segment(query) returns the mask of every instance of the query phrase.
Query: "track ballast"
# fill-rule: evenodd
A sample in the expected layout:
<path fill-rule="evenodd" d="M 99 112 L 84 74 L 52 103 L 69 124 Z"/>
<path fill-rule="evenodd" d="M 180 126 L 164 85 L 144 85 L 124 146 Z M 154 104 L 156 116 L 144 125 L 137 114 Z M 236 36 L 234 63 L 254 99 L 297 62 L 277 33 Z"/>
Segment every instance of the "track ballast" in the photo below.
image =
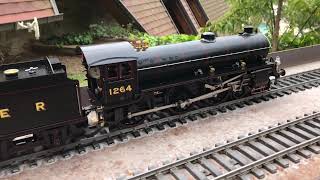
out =
<path fill-rule="evenodd" d="M 315 113 L 293 121 L 289 121 L 284 124 L 280 124 L 276 127 L 270 127 L 266 130 L 261 130 L 256 134 L 250 134 L 246 137 L 238 137 L 238 140 L 213 148 L 191 156 L 149 171 L 130 178 L 131 179 L 145 179 L 143 180 L 156 179 L 160 180 L 169 179 L 191 179 L 203 180 L 210 179 L 227 179 L 231 178 L 250 179 L 254 176 L 260 179 L 265 177 L 266 172 L 273 173 L 277 173 L 277 166 L 284 168 L 289 167 L 289 162 L 298 163 L 303 158 L 310 158 L 311 154 L 320 154 L 320 113 Z"/>

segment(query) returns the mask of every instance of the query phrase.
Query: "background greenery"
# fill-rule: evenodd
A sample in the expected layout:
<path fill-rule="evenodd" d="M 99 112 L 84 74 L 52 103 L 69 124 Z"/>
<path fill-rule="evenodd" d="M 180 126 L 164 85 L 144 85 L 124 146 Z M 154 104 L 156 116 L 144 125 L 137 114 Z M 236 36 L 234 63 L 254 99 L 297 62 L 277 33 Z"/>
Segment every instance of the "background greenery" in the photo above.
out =
<path fill-rule="evenodd" d="M 320 44 L 320 0 L 237 0 L 225 0 L 229 3 L 230 9 L 224 16 L 214 23 L 207 23 L 206 27 L 202 28 L 201 32 L 209 31 L 214 32 L 219 36 L 234 34 L 241 32 L 244 26 L 251 25 L 255 28 L 264 23 L 269 30 L 267 35 L 272 43 L 273 51 L 312 45 L 316 44 Z M 195 40 L 200 39 L 200 35 L 193 35 L 177 34 L 159 37 L 150 35 L 133 29 L 131 23 L 125 27 L 115 24 L 107 24 L 101 23 L 90 25 L 86 31 L 82 33 L 71 33 L 60 36 L 55 36 L 44 40 L 45 43 L 61 46 L 66 45 L 84 45 L 91 44 L 109 39 L 121 39 L 130 41 L 141 40 L 148 42 L 150 46 L 154 46 Z M 76 74 L 69 74 L 70 78 L 80 80 L 82 86 L 86 84 L 84 75 Z M 286 26 L 283 31 L 284 24 Z M 282 33 L 279 32 L 282 28 Z"/>
<path fill-rule="evenodd" d="M 230 9 L 224 16 L 214 23 L 207 23 L 206 27 L 202 28 L 200 32 L 211 31 L 219 35 L 223 35 L 236 34 L 242 31 L 244 25 L 250 25 L 257 27 L 262 23 L 268 27 L 269 31 L 267 35 L 272 43 L 274 51 L 316 44 L 320 44 L 320 0 L 239 0 L 225 0 L 229 3 Z M 133 29 L 131 23 L 125 27 L 115 24 L 107 24 L 101 23 L 99 24 L 93 24 L 89 26 L 87 31 L 80 33 L 71 33 L 60 36 L 54 36 L 44 40 L 45 43 L 61 46 L 66 45 L 86 45 L 109 39 L 120 39 L 132 41 L 137 40 L 142 40 L 148 42 L 149 46 L 153 46 L 190 41 L 200 39 L 199 35 L 195 36 L 193 35 L 177 34 L 159 37 L 150 35 L 146 33 L 139 32 Z M 286 25 L 284 33 L 280 34 L 280 28 Z"/>
<path fill-rule="evenodd" d="M 111 39 L 127 39 L 130 35 L 131 34 L 135 34 L 139 32 L 133 29 L 131 24 L 129 24 L 125 27 L 123 27 L 117 24 L 106 24 L 102 22 L 103 23 L 97 24 L 91 24 L 88 28 L 88 30 L 81 33 L 68 33 L 61 36 L 53 36 L 43 40 L 42 41 L 47 44 L 52 45 L 56 45 L 60 46 L 67 45 L 86 45 L 95 43 L 97 41 L 101 41 Z"/>
<path fill-rule="evenodd" d="M 206 31 L 213 31 L 222 34 L 232 34 L 240 31 L 244 25 L 251 25 L 256 27 L 263 22 L 268 26 L 270 30 L 268 36 L 272 42 L 274 51 L 311 45 L 320 43 L 320 0 L 258 0 L 260 1 L 252 0 L 226 0 L 230 6 L 230 10 L 225 15 L 225 16 L 215 23 L 210 23 L 203 29 Z M 288 25 L 283 34 L 279 34 L 279 28 L 278 26 L 280 21 Z M 278 34 L 278 38 L 274 37 Z"/>
<path fill-rule="evenodd" d="M 80 84 L 79 83 L 80 87 L 82 87 L 88 86 L 87 80 L 85 74 L 83 73 L 76 74 L 72 73 L 68 73 L 68 78 L 75 80 L 78 80 Z"/>
<path fill-rule="evenodd" d="M 153 36 L 146 33 L 137 31 L 138 30 L 133 29 L 131 24 L 128 24 L 125 28 L 117 24 L 104 24 L 103 22 L 99 24 L 93 24 L 89 26 L 87 31 L 80 33 L 71 33 L 65 34 L 61 36 L 52 36 L 42 41 L 45 43 L 51 45 L 56 45 L 60 46 L 69 45 L 85 45 L 92 44 L 98 41 L 114 39 L 128 40 L 129 41 L 142 40 L 149 43 L 149 46 L 156 46 L 160 45 L 176 43 L 190 41 L 200 39 L 200 36 L 180 34 L 175 34 L 164 36 L 158 37 L 160 36 Z"/>

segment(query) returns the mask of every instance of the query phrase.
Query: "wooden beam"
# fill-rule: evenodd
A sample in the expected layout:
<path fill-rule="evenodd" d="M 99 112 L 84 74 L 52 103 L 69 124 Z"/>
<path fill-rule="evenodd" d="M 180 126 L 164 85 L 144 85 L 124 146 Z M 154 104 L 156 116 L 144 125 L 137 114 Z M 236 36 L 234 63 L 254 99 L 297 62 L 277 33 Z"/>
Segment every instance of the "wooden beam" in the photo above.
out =
<path fill-rule="evenodd" d="M 0 42 L 6 42 L 7 38 L 6 37 L 6 32 L 0 32 Z"/>

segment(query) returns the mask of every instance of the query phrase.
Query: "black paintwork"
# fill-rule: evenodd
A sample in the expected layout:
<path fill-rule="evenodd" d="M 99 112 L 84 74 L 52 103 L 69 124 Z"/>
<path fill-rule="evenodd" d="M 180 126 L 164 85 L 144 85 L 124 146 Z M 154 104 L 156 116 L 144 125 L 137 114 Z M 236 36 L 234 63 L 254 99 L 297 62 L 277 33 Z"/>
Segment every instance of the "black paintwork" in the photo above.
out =
<path fill-rule="evenodd" d="M 269 76 L 279 76 L 275 63 L 266 59 L 270 45 L 267 38 L 261 34 L 243 33 L 239 35 L 215 38 L 209 34 L 203 37 L 208 39 L 169 45 L 159 46 L 137 51 L 129 42 L 123 42 L 89 46 L 80 48 L 84 57 L 84 67 L 91 73 L 87 73 L 89 88 L 86 98 L 90 99 L 88 104 L 93 106 L 84 107 L 81 103 L 78 81 L 68 80 L 65 67 L 56 59 L 41 59 L 31 62 L 20 63 L 0 66 L 0 110 L 9 109 L 11 117 L 0 118 L 0 160 L 18 154 L 22 151 L 26 153 L 33 151 L 36 146 L 42 144 L 47 148 L 58 146 L 67 143 L 84 134 L 83 129 L 87 127 L 85 114 L 92 110 L 96 110 L 110 130 L 122 128 L 124 124 L 129 125 L 134 122 L 127 118 L 128 113 L 133 113 L 178 102 L 183 99 L 200 96 L 207 92 L 203 84 L 216 85 L 237 75 L 244 74 L 240 82 L 246 85 L 252 92 L 260 92 L 269 88 L 270 83 Z M 31 133 L 36 136 L 32 139 L 23 140 L 27 144 L 17 146 L 11 139 Z M 16 77 L 6 77 L 3 72 L 8 69 L 20 69 Z M 34 105 L 38 102 L 45 102 L 45 111 L 37 111 Z M 31 67 L 37 67 L 34 73 L 25 71 Z M 140 121 L 139 117 L 135 120 Z"/>
<path fill-rule="evenodd" d="M 66 75 L 65 67 L 55 59 L 42 59 L 36 61 L 14 64 L 0 66 L 0 100 L 1 98 L 0 109 L 8 109 L 11 117 L 2 119 L 0 119 L 0 139 L 10 134 L 20 134 L 29 131 L 38 131 L 41 129 L 57 127 L 83 120 L 78 94 L 78 81 L 69 80 Z M 15 78 L 6 78 L 3 73 L 3 71 L 11 68 L 20 69 L 18 76 Z M 35 103 L 44 101 L 46 111 L 36 111 Z M 39 67 L 32 75 L 25 70 L 31 67 Z"/>
<path fill-rule="evenodd" d="M 97 65 L 100 69 L 100 78 L 96 80 L 88 76 L 89 82 L 96 83 L 89 87 L 91 93 L 107 109 L 128 105 L 143 97 L 143 93 L 150 91 L 152 92 L 163 89 L 174 88 L 181 85 L 192 86 L 193 83 L 203 82 L 220 77 L 227 78 L 229 75 L 234 76 L 240 73 L 250 73 L 258 75 L 260 78 L 253 82 L 253 87 L 265 84 L 274 68 L 273 64 L 265 64 L 264 58 L 267 56 L 270 44 L 265 36 L 261 34 L 241 34 L 241 35 L 218 37 L 211 41 L 200 40 L 176 44 L 153 47 L 143 50 L 138 51 L 127 42 L 123 42 L 83 47 L 81 47 L 84 58 L 84 65 L 88 69 Z M 0 66 L 0 84 L 2 88 L 0 90 L 0 96 L 2 100 L 0 108 L 9 108 L 13 116 L 9 119 L 1 120 L 0 125 L 0 135 L 5 135 L 9 133 L 15 133 L 26 130 L 48 127 L 52 127 L 82 118 L 81 109 L 78 94 L 77 82 L 68 79 L 66 75 L 65 67 L 55 59 L 43 59 L 38 61 L 7 65 Z M 110 64 L 123 64 L 125 63 L 132 64 L 132 77 L 126 78 L 119 76 L 114 80 L 109 80 L 107 69 Z M 3 74 L 3 70 L 14 68 L 21 70 L 16 78 L 8 78 Z M 48 111 L 42 112 L 35 112 L 34 103 L 40 101 L 45 101 L 48 107 Z M 131 84 L 132 91 L 128 91 L 114 95 L 109 94 L 110 89 L 126 87 Z M 246 63 L 246 70 L 234 65 L 243 59 Z M 24 71 L 31 67 L 39 67 L 34 74 Z M 210 65 L 216 69 L 215 73 L 210 75 L 209 69 Z M 95 93 L 96 87 L 102 87 L 102 91 Z M 203 74 L 195 75 L 196 70 L 202 70 Z M 266 69 L 267 69 L 258 74 L 259 69 Z"/>
<path fill-rule="evenodd" d="M 122 62 L 122 61 L 130 59 L 136 59 L 138 64 L 138 69 L 143 70 L 146 68 L 154 68 L 161 65 L 169 65 L 173 63 L 189 61 L 194 60 L 192 61 L 211 58 L 219 59 L 225 57 L 243 57 L 249 54 L 258 54 L 263 56 L 267 56 L 270 46 L 268 40 L 263 34 L 252 34 L 250 35 L 238 35 L 221 37 L 217 37 L 215 41 L 211 43 L 205 42 L 201 40 L 161 46 L 151 47 L 142 52 L 142 50 L 138 51 L 128 42 L 121 42 L 97 45 L 87 46 L 80 47 L 86 62 L 89 67 Z"/>
<path fill-rule="evenodd" d="M 116 63 L 126 62 L 130 60 L 136 60 L 138 69 L 137 75 L 138 79 L 138 87 L 139 91 L 145 91 L 179 83 L 185 82 L 199 78 L 207 77 L 210 65 L 216 69 L 216 75 L 238 71 L 240 70 L 233 66 L 240 60 L 245 60 L 248 69 L 264 65 L 262 61 L 268 54 L 270 46 L 268 39 L 263 34 L 249 33 L 241 33 L 243 34 L 221 37 L 216 37 L 212 42 L 205 39 L 175 44 L 152 47 L 145 50 L 137 50 L 128 42 L 121 42 L 89 46 L 79 47 L 83 54 L 85 63 L 88 67 L 97 66 L 104 67 L 103 66 Z M 200 69 L 204 72 L 203 76 L 195 77 L 194 72 Z"/>

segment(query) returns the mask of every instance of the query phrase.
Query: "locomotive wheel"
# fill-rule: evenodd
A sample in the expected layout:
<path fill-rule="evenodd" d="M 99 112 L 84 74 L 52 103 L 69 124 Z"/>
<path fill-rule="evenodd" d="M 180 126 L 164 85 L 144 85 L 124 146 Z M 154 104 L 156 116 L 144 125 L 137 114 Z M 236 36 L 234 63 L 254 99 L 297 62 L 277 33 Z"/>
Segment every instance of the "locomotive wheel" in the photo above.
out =
<path fill-rule="evenodd" d="M 169 90 L 168 94 L 169 100 L 169 104 L 180 102 L 182 102 L 188 99 L 192 98 L 192 93 L 186 88 L 177 88 L 179 89 L 175 89 Z M 193 107 L 191 106 L 187 106 L 184 108 L 179 107 L 171 108 L 170 107 L 169 111 L 174 114 L 179 114 L 187 112 Z"/>
<path fill-rule="evenodd" d="M 123 110 L 122 119 L 118 121 L 115 121 L 115 114 L 114 110 L 108 111 L 107 118 L 111 119 L 108 122 L 108 126 L 110 130 L 111 131 L 119 129 L 129 128 L 134 127 L 138 125 L 143 124 L 144 122 L 147 118 L 148 114 L 144 115 L 142 115 L 129 119 L 127 116 L 129 112 L 134 113 L 135 113 L 147 110 L 153 107 L 148 106 L 145 99 L 142 99 L 142 100 L 135 104 L 133 104 L 128 107 L 124 107 Z"/>
<path fill-rule="evenodd" d="M 251 88 L 247 86 L 243 86 L 241 90 L 236 92 L 232 92 L 232 98 L 234 99 L 238 99 L 243 98 L 249 95 L 250 95 L 251 91 Z"/>
<path fill-rule="evenodd" d="M 231 91 L 227 91 L 223 92 L 219 94 L 215 97 L 208 99 L 207 103 L 208 102 L 212 105 L 217 105 L 224 102 L 228 101 L 230 99 Z"/>
<path fill-rule="evenodd" d="M 146 116 L 145 115 L 141 115 L 141 116 L 134 117 L 130 119 L 127 118 L 125 119 L 121 122 L 122 126 L 126 127 L 124 128 L 130 128 L 128 127 L 139 125 L 137 124 L 142 124 L 144 121 Z M 128 112 L 139 112 L 145 110 L 144 106 L 142 104 L 141 106 L 137 104 L 133 105 L 128 108 Z"/>

